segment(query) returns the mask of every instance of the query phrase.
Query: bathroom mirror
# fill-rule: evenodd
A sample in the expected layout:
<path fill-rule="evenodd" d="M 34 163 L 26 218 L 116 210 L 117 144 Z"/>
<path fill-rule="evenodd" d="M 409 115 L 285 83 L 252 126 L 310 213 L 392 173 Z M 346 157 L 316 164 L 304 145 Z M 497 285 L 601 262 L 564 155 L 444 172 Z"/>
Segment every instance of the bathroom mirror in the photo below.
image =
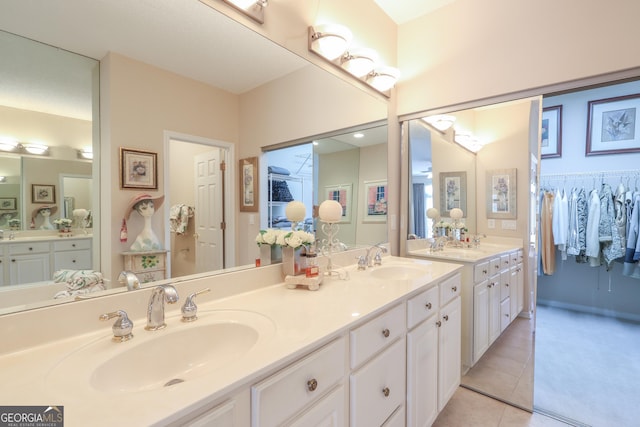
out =
<path fill-rule="evenodd" d="M 132 20 L 139 19 L 144 20 L 145 24 L 132 25 L 134 34 L 128 40 L 124 49 L 116 52 L 122 55 L 128 55 L 133 61 L 137 61 L 141 64 L 153 59 L 142 54 L 137 57 L 136 53 L 148 53 L 149 42 L 144 40 L 150 36 L 139 32 L 139 28 L 145 28 L 147 34 L 153 26 L 149 16 L 170 21 L 174 24 L 176 19 L 184 26 L 188 27 L 189 39 L 184 45 L 192 46 L 199 51 L 208 50 L 215 58 L 215 54 L 240 56 L 244 58 L 250 58 L 250 67 L 244 67 L 243 73 L 244 81 L 251 80 L 252 72 L 256 82 L 264 81 L 265 76 L 271 71 L 272 56 L 263 54 L 265 43 L 269 43 L 272 49 L 278 49 L 282 58 L 290 58 L 283 62 L 288 61 L 296 67 L 311 67 L 320 70 L 312 72 L 314 79 L 307 81 L 306 85 L 315 91 L 322 90 L 326 81 L 339 80 L 351 89 L 363 93 L 362 89 L 346 83 L 341 79 L 313 65 L 301 58 L 267 40 L 262 36 L 225 16 L 219 12 L 197 2 L 179 8 L 180 17 L 174 16 L 165 16 L 162 12 L 163 8 L 174 8 L 173 2 L 164 2 L 153 7 L 153 10 L 145 10 L 151 7 L 145 4 L 131 5 L 132 10 L 127 10 L 127 14 Z M 59 23 L 54 25 L 47 16 L 52 12 L 46 7 L 56 8 L 61 6 L 51 4 L 34 9 L 28 1 L 10 5 L 0 17 L 0 29 L 8 30 L 14 33 L 36 38 L 53 46 L 59 46 L 76 51 L 80 51 L 89 56 L 102 59 L 104 55 L 104 46 L 91 46 L 92 37 L 78 39 L 77 37 L 67 38 Z M 109 26 L 112 20 L 111 16 L 121 16 L 120 5 L 113 3 L 104 3 L 98 8 L 101 13 L 94 11 L 84 11 L 86 22 L 95 22 L 95 30 L 93 34 L 98 35 L 102 31 L 106 31 L 104 38 L 111 41 L 112 30 Z M 200 22 L 200 17 L 196 18 L 193 13 L 203 15 L 205 10 L 208 17 L 215 20 L 224 21 L 221 25 L 213 25 L 217 28 L 223 27 L 229 29 L 233 27 L 236 50 L 232 53 L 228 51 L 226 44 L 218 41 L 231 37 L 224 34 L 218 36 L 215 43 L 203 42 L 212 39 L 211 31 L 211 25 L 205 26 L 193 25 L 194 20 Z M 295 138 L 309 137 L 320 132 L 326 133 L 330 130 L 319 126 L 315 117 L 304 116 L 296 116 L 295 131 L 290 137 Z M 106 221 L 109 225 L 103 228 L 102 239 L 112 239 L 119 234 L 120 223 L 116 226 L 111 224 L 113 218 L 120 217 L 122 214 L 118 208 L 117 212 L 103 212 L 104 217 L 112 219 Z M 181 61 L 174 54 L 169 57 L 164 57 L 162 64 L 157 63 L 154 65 L 178 74 L 186 61 Z M 231 85 L 234 81 L 234 75 L 224 75 L 223 62 L 219 62 L 216 73 L 221 79 L 220 87 L 240 97 L 237 87 L 224 87 L 224 81 Z M 111 149 L 103 150 L 103 154 L 111 155 L 110 165 L 111 170 L 102 171 L 102 177 L 108 177 L 113 186 L 117 180 L 118 159 L 113 157 Z M 203 72 L 203 66 L 193 66 L 189 77 L 196 80 L 200 75 L 203 81 L 209 79 L 210 72 Z M 96 259 L 94 263 L 95 268 L 99 269 L 107 263 L 111 263 L 116 254 L 110 253 L 103 253 L 101 259 Z M 237 249 L 238 253 L 249 253 L 256 248 L 241 237 Z M 100 199 L 98 176 L 94 168 L 93 195 L 96 201 Z M 26 308 L 49 303 L 40 297 L 26 304 Z M 377 97 L 366 95 L 371 103 L 382 105 L 386 113 L 386 104 Z M 65 0 L 71 8 L 83 8 L 83 2 L 78 2 L 74 0 Z M 323 123 L 332 123 L 331 112 L 326 112 Z M 44 68 L 40 62 L 30 68 L 35 70 Z M 161 136 L 158 136 L 158 151 L 162 150 Z M 236 147 L 236 159 L 241 157 L 242 151 Z M 93 75 L 92 84 L 98 83 L 97 76 Z M 87 175 L 83 172 L 66 172 L 72 174 Z M 94 121 L 91 126 L 93 132 L 98 123 Z M 177 37 L 171 36 L 171 42 L 179 41 Z M 271 102 L 280 105 L 279 98 Z M 94 152 L 98 153 L 98 145 L 94 145 Z M 100 211 L 92 206 L 96 212 L 95 219 Z M 78 199 L 72 202 L 78 208 Z M 375 119 L 384 118 L 387 114 L 383 114 Z M 97 64 L 97 60 L 89 59 L 92 63 Z M 52 49 L 64 52 L 64 50 L 51 47 Z M 101 246 L 96 242 L 93 249 Z M 94 230 L 98 230 L 97 226 L 94 222 Z M 30 40 L 22 39 L 30 43 L 35 43 Z M 72 153 L 77 157 L 77 150 Z M 197 46 L 191 42 L 198 41 Z M 161 50 L 164 54 L 168 48 Z M 107 9 L 112 13 L 104 13 Z M 321 78 L 317 78 L 319 74 L 323 74 Z M 206 37 L 200 36 L 206 32 Z M 266 61 L 261 66 L 260 61 Z M 97 97 L 92 100 L 97 103 Z M 194 112 L 198 111 L 194 105 Z M 383 110 L 377 106 L 376 110 Z M 92 111 L 90 106 L 87 111 Z M 94 249 L 94 255 L 98 253 Z M 135 146 L 135 142 L 130 143 Z"/>

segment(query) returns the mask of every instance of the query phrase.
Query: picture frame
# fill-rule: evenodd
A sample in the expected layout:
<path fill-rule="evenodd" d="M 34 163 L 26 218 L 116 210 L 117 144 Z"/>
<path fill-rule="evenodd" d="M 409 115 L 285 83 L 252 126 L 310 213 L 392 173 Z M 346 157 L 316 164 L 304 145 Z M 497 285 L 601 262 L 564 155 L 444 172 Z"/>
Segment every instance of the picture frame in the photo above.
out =
<path fill-rule="evenodd" d="M 467 176 L 466 171 L 459 171 L 455 172 L 441 172 L 439 175 L 440 197 L 440 212 L 443 216 L 453 208 L 460 208 L 466 215 L 467 211 Z"/>
<path fill-rule="evenodd" d="M 560 158 L 562 155 L 562 105 L 543 108 L 542 119 L 541 144 L 541 158 Z"/>
<path fill-rule="evenodd" d="M 587 125 L 586 156 L 610 154 L 617 154 L 635 152 L 640 152 L 640 119 L 638 115 L 640 111 L 640 94 L 629 95 L 591 101 L 588 102 L 588 118 Z"/>
<path fill-rule="evenodd" d="M 370 181 L 364 181 L 364 209 L 363 222 L 368 223 L 382 223 L 387 221 L 388 205 L 388 185 L 386 180 L 374 180 Z"/>
<path fill-rule="evenodd" d="M 7 197 L 0 197 L 0 210 L 5 211 L 13 211 L 17 210 L 17 198 Z"/>
<path fill-rule="evenodd" d="M 239 198 L 240 202 L 240 212 L 259 212 L 259 186 L 258 157 L 249 157 L 251 158 L 239 159 L 239 174 L 240 186 L 239 186 L 241 193 Z"/>
<path fill-rule="evenodd" d="M 32 203 L 51 204 L 56 204 L 55 185 L 41 184 L 32 184 Z"/>
<path fill-rule="evenodd" d="M 342 207 L 342 216 L 339 223 L 351 223 L 352 203 L 352 184 L 339 184 L 337 185 L 329 185 L 325 186 L 325 200 L 336 200 Z"/>
<path fill-rule="evenodd" d="M 517 169 L 512 168 L 510 169 L 499 169 L 487 171 L 486 179 L 487 207 L 487 218 L 496 219 L 517 219 Z"/>
<path fill-rule="evenodd" d="M 157 153 L 135 149 L 120 147 L 120 189 L 138 189 L 157 190 L 158 186 Z"/>

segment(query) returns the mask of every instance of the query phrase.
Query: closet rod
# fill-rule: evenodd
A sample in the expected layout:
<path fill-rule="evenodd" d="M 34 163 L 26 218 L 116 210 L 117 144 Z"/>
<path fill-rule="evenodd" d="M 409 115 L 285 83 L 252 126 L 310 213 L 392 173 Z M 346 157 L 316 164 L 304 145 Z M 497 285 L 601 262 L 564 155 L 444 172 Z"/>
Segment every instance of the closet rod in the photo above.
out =
<path fill-rule="evenodd" d="M 585 177 L 587 178 L 594 177 L 624 177 L 628 175 L 634 177 L 640 176 L 640 170 L 620 170 L 614 171 L 608 170 L 610 171 L 602 171 L 580 172 L 569 173 L 547 174 L 540 174 L 540 180 L 551 180 L 567 178 Z"/>

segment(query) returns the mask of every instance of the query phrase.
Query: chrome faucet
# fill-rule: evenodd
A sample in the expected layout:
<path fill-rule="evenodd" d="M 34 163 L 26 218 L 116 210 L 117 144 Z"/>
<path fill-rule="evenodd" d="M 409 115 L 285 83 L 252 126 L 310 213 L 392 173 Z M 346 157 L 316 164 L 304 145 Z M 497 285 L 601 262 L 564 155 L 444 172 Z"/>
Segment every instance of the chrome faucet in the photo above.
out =
<path fill-rule="evenodd" d="M 178 294 L 174 286 L 168 284 L 156 286 L 153 290 L 149 302 L 147 313 L 147 324 L 145 329 L 152 331 L 162 329 L 166 327 L 164 311 L 164 302 L 172 304 L 178 302 Z"/>
<path fill-rule="evenodd" d="M 134 290 L 140 288 L 140 282 L 137 276 L 133 272 L 129 271 L 123 271 L 119 274 L 118 281 L 119 283 L 124 286 L 126 285 L 128 291 Z"/>
<path fill-rule="evenodd" d="M 478 248 L 480 241 L 481 238 L 485 238 L 487 237 L 486 234 L 478 234 L 480 235 L 475 235 L 472 239 L 472 241 L 474 245 L 475 248 Z"/>
<path fill-rule="evenodd" d="M 372 246 L 368 249 L 366 253 L 365 260 L 367 267 L 373 267 L 375 263 L 375 265 L 381 265 L 382 261 L 381 253 L 387 253 L 387 248 L 383 246 L 381 242 L 377 244 Z M 379 248 L 374 257 L 371 257 L 371 251 L 376 248 Z"/>

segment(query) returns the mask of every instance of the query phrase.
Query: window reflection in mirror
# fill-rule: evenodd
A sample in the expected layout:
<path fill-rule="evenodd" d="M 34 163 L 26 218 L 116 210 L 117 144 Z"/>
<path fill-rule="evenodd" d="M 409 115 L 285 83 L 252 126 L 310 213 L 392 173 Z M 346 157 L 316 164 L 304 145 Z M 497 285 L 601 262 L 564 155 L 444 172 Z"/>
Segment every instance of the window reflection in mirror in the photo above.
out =
<path fill-rule="evenodd" d="M 265 178 L 270 182 L 267 209 L 261 216 L 261 228 L 290 229 L 291 225 L 284 212 L 288 201 L 297 200 L 305 203 L 306 217 L 300 228 L 315 232 L 317 240 L 324 238 L 316 216 L 318 206 L 327 199 L 337 200 L 343 207 L 342 219 L 339 223 L 338 240 L 347 248 L 387 241 L 386 203 L 387 155 L 387 125 L 380 125 L 315 139 L 311 141 L 289 147 L 266 150 L 264 158 L 272 173 Z"/>

